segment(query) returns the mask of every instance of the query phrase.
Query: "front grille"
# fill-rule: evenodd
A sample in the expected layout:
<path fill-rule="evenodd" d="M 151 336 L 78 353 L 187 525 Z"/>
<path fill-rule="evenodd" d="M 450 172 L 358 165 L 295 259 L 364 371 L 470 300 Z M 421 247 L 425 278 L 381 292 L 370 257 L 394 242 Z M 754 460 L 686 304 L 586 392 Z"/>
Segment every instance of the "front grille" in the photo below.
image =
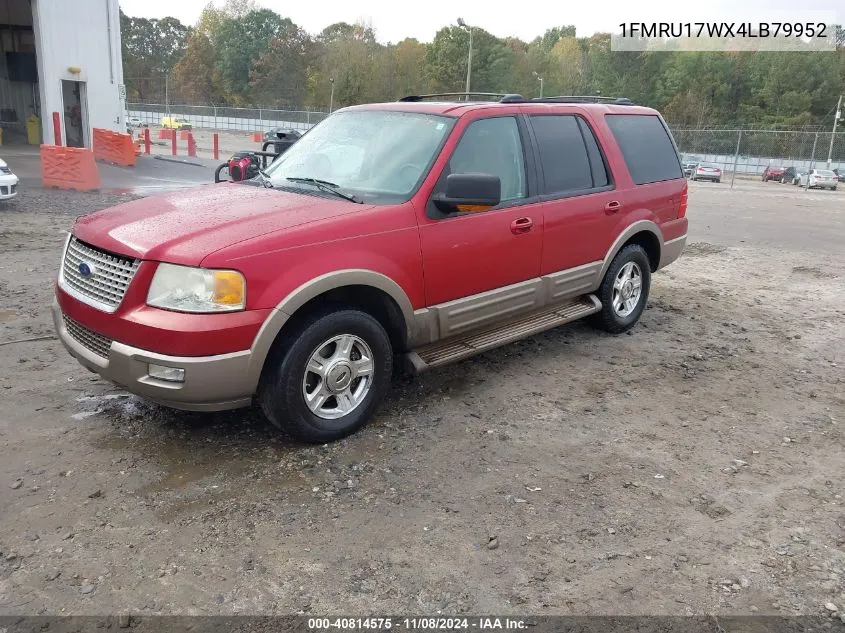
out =
<path fill-rule="evenodd" d="M 84 347 L 107 360 L 112 340 L 91 330 L 70 318 L 66 315 L 63 315 L 65 326 L 70 336 Z"/>
<path fill-rule="evenodd" d="M 8 195 L 9 191 L 9 188 L 6 186 L 0 186 L 0 194 L 4 195 Z"/>
<path fill-rule="evenodd" d="M 108 253 L 88 245 L 71 236 L 62 265 L 62 279 L 66 287 L 79 299 L 93 306 L 108 312 L 114 312 L 122 300 L 127 288 L 139 266 L 139 260 Z M 93 273 L 86 276 L 80 272 L 80 264 L 85 264 Z"/>

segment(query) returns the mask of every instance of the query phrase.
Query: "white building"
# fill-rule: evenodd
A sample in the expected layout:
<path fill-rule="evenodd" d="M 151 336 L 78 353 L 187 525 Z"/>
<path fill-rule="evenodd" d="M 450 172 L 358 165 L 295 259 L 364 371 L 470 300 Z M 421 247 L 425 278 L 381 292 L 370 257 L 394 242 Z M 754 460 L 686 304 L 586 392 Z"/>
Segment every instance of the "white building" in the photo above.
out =
<path fill-rule="evenodd" d="M 90 147 L 93 127 L 125 131 L 124 106 L 121 97 L 123 78 L 118 0 L 0 0 L 0 125 L 3 129 L 3 144 L 26 142 L 26 121 L 34 113 L 40 120 L 42 143 L 54 144 L 53 113 L 59 113 L 62 145 Z"/>

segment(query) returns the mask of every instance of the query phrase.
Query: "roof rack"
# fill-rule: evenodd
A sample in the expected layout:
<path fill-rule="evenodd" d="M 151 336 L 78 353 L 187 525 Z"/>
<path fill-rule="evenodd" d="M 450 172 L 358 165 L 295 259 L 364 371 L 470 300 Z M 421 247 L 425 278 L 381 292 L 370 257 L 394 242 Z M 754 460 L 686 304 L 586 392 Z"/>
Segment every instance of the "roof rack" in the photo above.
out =
<path fill-rule="evenodd" d="M 557 96 L 526 99 L 521 95 L 504 93 L 464 92 L 451 92 L 447 93 L 437 93 L 421 95 L 410 95 L 402 97 L 397 101 L 404 102 L 419 102 L 429 99 L 447 97 L 465 97 L 468 102 L 470 96 L 476 96 L 487 97 L 489 101 L 496 101 L 500 103 L 605 103 L 617 105 L 635 105 L 631 99 L 624 97 L 613 97 L 582 95 Z"/>
<path fill-rule="evenodd" d="M 520 100 L 525 100 L 519 95 L 514 95 L 506 93 L 467 92 L 449 92 L 445 93 L 438 93 L 419 95 L 410 95 L 400 98 L 398 102 L 419 102 L 428 99 L 444 97 L 466 97 L 467 102 L 470 96 L 477 96 L 488 97 L 493 101 L 503 101 L 508 98 L 517 98 Z"/>
<path fill-rule="evenodd" d="M 543 103 L 606 103 L 618 105 L 635 105 L 631 99 L 624 97 L 611 97 L 584 95 L 569 95 L 567 96 L 559 96 L 536 98 L 532 98 L 530 102 Z"/>

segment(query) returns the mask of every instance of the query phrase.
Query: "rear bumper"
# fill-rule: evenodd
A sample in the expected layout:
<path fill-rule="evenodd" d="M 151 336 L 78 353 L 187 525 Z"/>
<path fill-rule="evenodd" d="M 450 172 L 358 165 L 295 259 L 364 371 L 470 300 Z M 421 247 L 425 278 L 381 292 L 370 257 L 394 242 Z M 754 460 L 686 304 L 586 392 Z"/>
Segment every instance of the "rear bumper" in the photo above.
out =
<path fill-rule="evenodd" d="M 658 270 L 663 268 L 678 259 L 682 253 L 687 241 L 687 235 L 685 234 L 677 238 L 664 242 L 661 252 L 660 264 Z"/>
<path fill-rule="evenodd" d="M 214 411 L 249 406 L 257 385 L 251 350 L 247 350 L 210 356 L 171 356 L 149 351 L 107 339 L 82 326 L 84 335 L 71 335 L 58 301 L 54 299 L 52 309 L 54 324 L 59 339 L 75 359 L 88 369 L 138 395 L 163 405 L 178 409 L 201 411 Z M 184 369 L 184 382 L 173 382 L 149 376 L 149 363 Z M 91 350 L 98 341 L 102 343 L 100 353 Z M 100 338 L 88 339 L 88 346 L 80 341 L 90 335 Z"/>

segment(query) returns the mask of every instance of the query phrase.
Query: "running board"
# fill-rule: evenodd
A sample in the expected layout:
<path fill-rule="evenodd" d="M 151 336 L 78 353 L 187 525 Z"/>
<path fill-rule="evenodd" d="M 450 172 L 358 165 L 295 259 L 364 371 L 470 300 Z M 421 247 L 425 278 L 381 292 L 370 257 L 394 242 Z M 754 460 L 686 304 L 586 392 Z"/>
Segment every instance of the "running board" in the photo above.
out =
<path fill-rule="evenodd" d="M 601 302 L 594 294 L 581 296 L 573 303 L 553 306 L 487 329 L 458 336 L 413 350 L 405 355 L 406 367 L 413 373 L 417 373 L 464 359 L 483 352 L 581 318 L 600 311 L 602 307 Z"/>

